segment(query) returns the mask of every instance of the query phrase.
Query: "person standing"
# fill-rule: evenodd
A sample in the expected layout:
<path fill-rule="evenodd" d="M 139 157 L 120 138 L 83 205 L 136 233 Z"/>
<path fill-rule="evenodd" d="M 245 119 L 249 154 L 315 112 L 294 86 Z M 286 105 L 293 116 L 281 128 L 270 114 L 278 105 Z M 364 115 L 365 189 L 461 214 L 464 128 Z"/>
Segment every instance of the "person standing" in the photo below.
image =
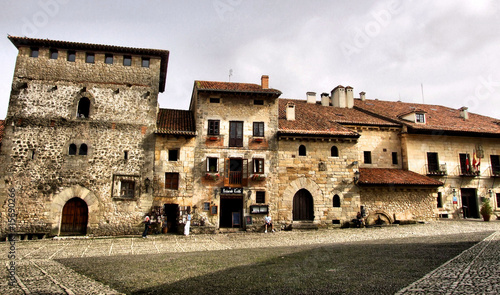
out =
<path fill-rule="evenodd" d="M 184 235 L 187 236 L 189 235 L 190 228 L 190 224 L 192 216 L 191 215 L 189 210 L 186 218 L 186 221 L 184 229 Z"/>
<path fill-rule="evenodd" d="M 151 221 L 149 216 L 147 214 L 144 220 L 145 228 L 145 229 L 142 235 L 143 238 L 147 238 L 147 234 L 151 225 Z"/>

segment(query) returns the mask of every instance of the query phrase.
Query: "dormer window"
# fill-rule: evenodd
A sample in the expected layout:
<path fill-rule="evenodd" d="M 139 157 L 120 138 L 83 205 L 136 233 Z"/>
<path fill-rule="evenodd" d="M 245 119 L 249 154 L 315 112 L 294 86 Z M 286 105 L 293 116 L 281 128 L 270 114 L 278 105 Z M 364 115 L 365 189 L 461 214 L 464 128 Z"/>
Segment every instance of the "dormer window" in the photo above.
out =
<path fill-rule="evenodd" d="M 415 116 L 415 122 L 418 123 L 425 123 L 425 114 L 423 113 L 416 113 Z"/>

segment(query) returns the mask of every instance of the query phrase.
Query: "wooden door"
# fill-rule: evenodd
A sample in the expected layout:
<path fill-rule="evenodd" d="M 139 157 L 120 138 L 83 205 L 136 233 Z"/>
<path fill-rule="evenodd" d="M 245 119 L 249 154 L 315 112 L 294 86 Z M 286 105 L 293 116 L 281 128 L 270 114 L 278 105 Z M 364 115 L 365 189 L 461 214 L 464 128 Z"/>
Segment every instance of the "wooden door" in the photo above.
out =
<path fill-rule="evenodd" d="M 313 200 L 312 196 L 308 190 L 304 189 L 300 189 L 295 195 L 293 201 L 293 221 L 310 221 L 314 220 L 314 215 Z"/>
<path fill-rule="evenodd" d="M 77 197 L 71 199 L 64 205 L 62 214 L 61 229 L 61 235 L 85 235 L 87 230 L 88 216 L 88 207 L 85 201 Z"/>
<path fill-rule="evenodd" d="M 476 189 L 470 188 L 462 188 L 461 191 L 461 197 L 462 201 L 463 213 L 464 217 L 469 218 L 479 218 L 479 211 L 477 198 L 476 193 Z"/>

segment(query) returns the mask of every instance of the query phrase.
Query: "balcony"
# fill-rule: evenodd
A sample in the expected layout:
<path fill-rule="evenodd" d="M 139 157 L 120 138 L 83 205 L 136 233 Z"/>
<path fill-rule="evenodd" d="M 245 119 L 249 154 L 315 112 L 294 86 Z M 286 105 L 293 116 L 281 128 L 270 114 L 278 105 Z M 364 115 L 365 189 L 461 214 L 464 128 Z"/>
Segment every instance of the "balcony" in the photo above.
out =
<path fill-rule="evenodd" d="M 471 165 L 467 166 L 466 165 L 462 166 L 462 165 L 457 167 L 459 170 L 459 175 L 463 177 L 476 177 L 480 175 L 480 171 L 479 170 L 475 170 Z"/>
<path fill-rule="evenodd" d="M 449 173 L 447 173 L 447 168 L 446 164 L 442 164 L 438 165 L 426 165 L 427 176 L 445 176 Z"/>
<path fill-rule="evenodd" d="M 490 166 L 490 169 L 491 177 L 500 177 L 500 167 L 498 166 Z"/>

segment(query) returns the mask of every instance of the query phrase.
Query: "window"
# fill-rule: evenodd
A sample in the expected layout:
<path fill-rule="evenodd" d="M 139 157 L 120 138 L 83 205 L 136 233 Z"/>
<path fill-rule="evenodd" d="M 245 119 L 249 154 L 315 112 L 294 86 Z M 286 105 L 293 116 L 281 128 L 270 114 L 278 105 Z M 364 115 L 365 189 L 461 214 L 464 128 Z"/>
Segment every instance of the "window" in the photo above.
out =
<path fill-rule="evenodd" d="M 210 103 L 220 103 L 220 98 L 215 98 L 211 97 L 210 99 Z"/>
<path fill-rule="evenodd" d="M 443 208 L 442 197 L 442 193 L 440 192 L 438 192 L 437 201 L 437 208 Z"/>
<path fill-rule="evenodd" d="M 88 118 L 89 116 L 90 105 L 90 101 L 88 98 L 84 97 L 82 97 L 79 102 L 78 104 L 77 117 L 80 118 Z"/>
<path fill-rule="evenodd" d="M 264 137 L 264 122 L 253 122 L 253 136 L 260 137 Z"/>
<path fill-rule="evenodd" d="M 37 58 L 39 55 L 39 48 L 37 47 L 32 47 L 30 53 L 30 57 Z"/>
<path fill-rule="evenodd" d="M 143 57 L 142 60 L 142 64 L 141 62 L 142 67 L 144 67 L 149 68 L 150 64 L 150 58 Z"/>
<path fill-rule="evenodd" d="M 366 151 L 362 152 L 364 153 L 364 163 L 367 164 L 372 164 L 371 151 Z"/>
<path fill-rule="evenodd" d="M 470 166 L 470 155 L 468 154 L 459 154 L 460 164 L 460 169 L 461 175 L 466 175 L 470 174 L 471 171 Z"/>
<path fill-rule="evenodd" d="M 171 150 L 169 150 L 168 153 L 168 161 L 178 161 L 179 150 L 175 149 Z"/>
<path fill-rule="evenodd" d="M 35 150 L 30 150 L 29 155 L 30 159 L 34 160 L 35 158 Z"/>
<path fill-rule="evenodd" d="M 333 200 L 333 207 L 336 208 L 341 207 L 340 199 L 339 195 L 335 194 L 337 195 L 334 195 Z"/>
<path fill-rule="evenodd" d="M 220 133 L 219 127 L 220 125 L 220 121 L 218 120 L 208 120 L 208 135 L 219 135 Z"/>
<path fill-rule="evenodd" d="M 430 173 L 434 173 L 438 171 L 439 171 L 439 166 L 438 153 L 432 152 L 428 152 L 427 154 L 428 172 Z"/>
<path fill-rule="evenodd" d="M 336 146 L 332 146 L 331 151 L 331 157 L 339 157 L 339 155 L 338 148 Z"/>
<path fill-rule="evenodd" d="M 124 56 L 123 61 L 123 65 L 126 66 L 131 66 L 132 62 L 132 60 L 131 56 Z"/>
<path fill-rule="evenodd" d="M 425 114 L 423 113 L 417 113 L 415 114 L 416 118 L 416 123 L 425 123 Z"/>
<path fill-rule="evenodd" d="M 396 152 L 392 152 L 392 164 L 394 165 L 398 165 L 398 153 Z"/>
<path fill-rule="evenodd" d="M 500 175 L 500 156 L 498 155 L 490 155 L 491 165 L 492 173 L 497 176 Z"/>
<path fill-rule="evenodd" d="M 265 203 L 265 191 L 257 191 L 256 194 L 256 203 Z"/>
<path fill-rule="evenodd" d="M 299 156 L 306 156 L 306 147 L 304 145 L 300 145 L 298 150 L 299 154 Z"/>
<path fill-rule="evenodd" d="M 77 149 L 77 148 L 76 144 L 70 144 L 69 149 L 69 150 L 68 154 L 71 155 L 76 155 Z"/>
<path fill-rule="evenodd" d="M 86 53 L 86 63 L 94 63 L 95 59 L 95 57 L 94 53 Z"/>
<path fill-rule="evenodd" d="M 210 157 L 208 157 L 207 160 L 207 172 L 218 172 L 218 158 Z"/>
<path fill-rule="evenodd" d="M 178 190 L 179 177 L 179 173 L 165 173 L 165 188 L 168 189 Z"/>
<path fill-rule="evenodd" d="M 255 158 L 254 160 L 253 158 L 253 173 L 259 174 L 263 174 L 264 172 L 264 159 L 259 158 Z"/>
<path fill-rule="evenodd" d="M 76 58 L 76 52 L 74 51 L 68 51 L 67 57 L 67 61 L 74 62 L 75 62 Z"/>
<path fill-rule="evenodd" d="M 208 202 L 204 202 L 203 205 L 203 210 L 205 211 L 209 211 L 210 209 L 210 203 Z"/>
<path fill-rule="evenodd" d="M 496 193 L 496 203 L 497 201 L 496 205 L 497 207 L 495 208 L 500 209 L 500 193 Z"/>
<path fill-rule="evenodd" d="M 128 160 L 128 156 L 129 157 L 128 151 L 124 151 L 124 160 Z"/>
<path fill-rule="evenodd" d="M 255 99 L 254 101 L 254 105 L 264 105 L 264 100 L 259 99 Z"/>
<path fill-rule="evenodd" d="M 58 57 L 58 50 L 56 49 L 50 49 L 50 59 L 57 59 Z"/>
<path fill-rule="evenodd" d="M 120 183 L 120 197 L 125 198 L 134 198 L 135 186 L 135 181 L 123 180 Z"/>
<path fill-rule="evenodd" d="M 231 123 L 230 121 L 229 140 L 229 146 L 232 147 L 242 147 L 243 145 L 243 122 L 239 121 L 232 121 Z"/>
<path fill-rule="evenodd" d="M 79 155 L 87 155 L 88 151 L 88 148 L 86 144 L 81 144 L 79 150 Z"/>
<path fill-rule="evenodd" d="M 111 54 L 105 54 L 105 64 L 113 64 L 113 55 Z"/>

